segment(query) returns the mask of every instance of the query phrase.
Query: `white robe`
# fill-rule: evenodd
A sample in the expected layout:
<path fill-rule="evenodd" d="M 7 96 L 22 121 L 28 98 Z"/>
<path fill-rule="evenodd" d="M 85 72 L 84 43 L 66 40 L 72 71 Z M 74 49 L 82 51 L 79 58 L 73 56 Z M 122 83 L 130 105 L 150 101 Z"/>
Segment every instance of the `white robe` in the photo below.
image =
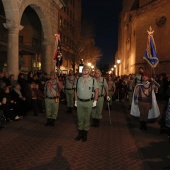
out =
<path fill-rule="evenodd" d="M 155 93 L 153 89 L 152 91 L 152 108 L 149 110 L 148 119 L 154 119 L 158 117 L 159 117 L 160 113 L 160 111 L 157 103 Z M 130 114 L 136 117 L 140 117 L 140 113 L 138 105 L 135 105 L 134 100 L 134 92 L 133 94 L 132 102 L 131 106 L 131 110 Z"/>

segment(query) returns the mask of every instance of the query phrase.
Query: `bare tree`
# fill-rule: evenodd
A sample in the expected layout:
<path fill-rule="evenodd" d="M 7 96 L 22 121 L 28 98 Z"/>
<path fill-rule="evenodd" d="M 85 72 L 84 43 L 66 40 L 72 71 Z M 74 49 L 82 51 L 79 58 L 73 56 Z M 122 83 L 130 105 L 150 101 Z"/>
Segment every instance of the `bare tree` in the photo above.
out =
<path fill-rule="evenodd" d="M 95 46 L 95 42 L 93 38 L 93 33 L 92 29 L 89 25 L 85 24 L 82 24 L 84 25 L 80 28 L 81 27 L 74 27 L 74 29 L 72 30 L 65 27 L 62 27 L 61 30 L 62 39 L 64 40 L 64 43 L 62 43 L 62 48 L 66 53 L 67 51 L 66 59 L 68 59 L 74 71 L 75 71 L 75 67 L 79 65 L 81 59 L 82 59 L 87 62 L 90 62 L 94 64 L 98 61 L 101 55 L 100 49 Z"/>

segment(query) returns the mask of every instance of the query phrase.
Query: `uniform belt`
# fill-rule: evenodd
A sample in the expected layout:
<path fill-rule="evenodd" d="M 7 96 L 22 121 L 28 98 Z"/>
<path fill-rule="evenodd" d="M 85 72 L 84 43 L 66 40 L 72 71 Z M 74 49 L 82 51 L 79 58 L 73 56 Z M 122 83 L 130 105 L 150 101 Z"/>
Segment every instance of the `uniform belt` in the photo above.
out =
<path fill-rule="evenodd" d="M 73 88 L 65 88 L 65 90 L 73 90 Z"/>
<path fill-rule="evenodd" d="M 86 102 L 93 100 L 92 98 L 88 99 L 82 99 L 78 98 L 79 101 Z"/>
<path fill-rule="evenodd" d="M 97 97 L 103 97 L 105 95 L 100 95 Z"/>
<path fill-rule="evenodd" d="M 112 91 L 114 90 L 110 90 L 108 91 Z"/>
<path fill-rule="evenodd" d="M 58 98 L 58 96 L 56 97 L 46 97 L 49 99 L 54 99 Z"/>

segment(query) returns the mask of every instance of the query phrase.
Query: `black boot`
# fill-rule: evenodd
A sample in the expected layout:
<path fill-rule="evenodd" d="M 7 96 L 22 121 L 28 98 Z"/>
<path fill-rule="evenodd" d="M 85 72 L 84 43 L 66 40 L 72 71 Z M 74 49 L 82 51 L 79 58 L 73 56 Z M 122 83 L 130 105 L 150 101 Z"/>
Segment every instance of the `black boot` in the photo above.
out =
<path fill-rule="evenodd" d="M 50 125 L 53 126 L 55 126 L 55 119 L 51 119 Z"/>
<path fill-rule="evenodd" d="M 72 113 L 72 107 L 68 107 L 67 111 L 65 112 L 68 113 Z"/>
<path fill-rule="evenodd" d="M 45 126 L 49 126 L 51 123 L 51 119 L 49 118 L 47 118 L 47 122 L 46 122 Z"/>
<path fill-rule="evenodd" d="M 92 120 L 92 125 L 90 126 L 95 127 L 96 127 L 96 119 L 94 117 Z"/>
<path fill-rule="evenodd" d="M 145 121 L 141 121 L 140 124 L 140 130 L 142 130 L 146 131 L 147 130 L 147 126 Z"/>
<path fill-rule="evenodd" d="M 4 126 L 0 124 L 0 129 L 4 128 Z"/>
<path fill-rule="evenodd" d="M 85 142 L 87 141 L 87 133 L 89 132 L 84 130 L 83 133 L 82 141 Z"/>
<path fill-rule="evenodd" d="M 76 138 L 74 139 L 78 141 L 83 138 L 83 130 L 79 130 L 79 132 Z"/>
<path fill-rule="evenodd" d="M 96 119 L 96 127 L 99 127 L 100 125 L 100 119 Z"/>
<path fill-rule="evenodd" d="M 74 108 L 70 107 L 70 113 L 72 113 L 73 109 Z"/>

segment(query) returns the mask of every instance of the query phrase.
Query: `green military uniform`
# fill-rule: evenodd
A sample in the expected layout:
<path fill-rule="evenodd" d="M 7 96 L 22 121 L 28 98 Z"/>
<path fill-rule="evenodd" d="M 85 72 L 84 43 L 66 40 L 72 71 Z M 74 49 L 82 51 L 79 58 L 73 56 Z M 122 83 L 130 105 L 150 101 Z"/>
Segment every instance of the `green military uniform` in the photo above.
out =
<path fill-rule="evenodd" d="M 68 112 L 71 112 L 74 104 L 74 88 L 73 88 L 75 80 L 75 76 L 71 75 L 73 76 L 67 76 L 65 82 L 65 91 L 67 104 L 68 110 Z"/>
<path fill-rule="evenodd" d="M 55 80 L 51 80 L 47 81 L 44 88 L 45 96 L 46 97 L 45 100 L 45 106 L 46 112 L 47 124 L 45 125 L 54 125 L 54 122 L 57 117 L 58 113 L 59 105 L 59 99 L 58 95 L 59 93 L 59 89 L 57 83 L 57 81 Z"/>
<path fill-rule="evenodd" d="M 109 104 L 110 104 L 111 107 L 112 105 L 112 98 L 113 94 L 115 91 L 116 87 L 115 83 L 111 80 L 109 80 L 108 82 L 107 80 L 108 88 L 108 94 L 110 98 Z"/>
<path fill-rule="evenodd" d="M 77 108 L 78 124 L 78 128 L 79 130 L 83 130 L 87 131 L 89 130 L 90 122 L 90 118 L 92 110 L 93 102 L 94 92 L 98 87 L 98 85 L 95 79 L 89 76 L 85 83 L 82 76 L 75 82 L 74 88 L 76 89 L 77 93 Z"/>
<path fill-rule="evenodd" d="M 102 77 L 101 76 L 97 82 L 99 87 L 99 95 L 97 104 L 96 108 L 93 108 L 92 111 L 92 118 L 98 120 L 100 120 L 102 117 L 102 113 L 104 101 L 105 91 L 106 88 L 108 88 L 108 85 L 105 78 Z"/>

